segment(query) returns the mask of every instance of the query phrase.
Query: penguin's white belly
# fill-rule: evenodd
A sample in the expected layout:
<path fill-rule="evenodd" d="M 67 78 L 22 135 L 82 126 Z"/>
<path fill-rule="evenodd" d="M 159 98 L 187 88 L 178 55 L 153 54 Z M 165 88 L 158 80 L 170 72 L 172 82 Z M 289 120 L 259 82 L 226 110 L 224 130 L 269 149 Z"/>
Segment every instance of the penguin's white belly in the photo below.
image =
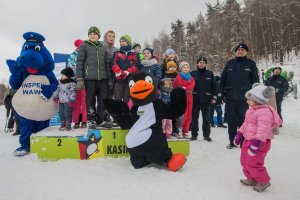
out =
<path fill-rule="evenodd" d="M 95 151 L 96 153 L 97 148 L 98 150 L 97 144 L 93 143 L 88 146 L 86 151 L 88 155 L 90 155 L 94 153 Z"/>
<path fill-rule="evenodd" d="M 156 123 L 156 119 L 155 112 L 153 105 L 153 103 L 149 103 L 149 104 L 143 106 L 139 106 L 137 113 L 140 117 L 139 118 L 129 131 L 126 137 L 126 144 L 128 148 L 133 148 L 140 145 L 144 143 L 150 138 L 152 134 L 152 130 L 150 127 L 154 124 Z"/>
<path fill-rule="evenodd" d="M 44 121 L 49 119 L 55 115 L 58 111 L 58 107 L 54 101 L 52 97 L 46 101 L 41 96 L 41 85 L 49 85 L 49 81 L 46 76 L 38 75 L 29 75 L 24 81 L 21 86 L 13 97 L 12 102 L 14 108 L 17 113 L 21 116 L 28 119 L 38 121 Z"/>

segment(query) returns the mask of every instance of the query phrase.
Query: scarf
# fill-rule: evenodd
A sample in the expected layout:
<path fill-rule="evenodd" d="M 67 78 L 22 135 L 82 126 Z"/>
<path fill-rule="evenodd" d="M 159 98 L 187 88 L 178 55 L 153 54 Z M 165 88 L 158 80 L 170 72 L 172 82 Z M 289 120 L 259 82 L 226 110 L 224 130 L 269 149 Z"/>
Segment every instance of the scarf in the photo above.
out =
<path fill-rule="evenodd" d="M 188 80 L 189 81 L 191 76 L 190 73 L 191 72 L 189 72 L 185 74 L 182 72 L 180 72 L 180 75 L 184 80 Z"/>

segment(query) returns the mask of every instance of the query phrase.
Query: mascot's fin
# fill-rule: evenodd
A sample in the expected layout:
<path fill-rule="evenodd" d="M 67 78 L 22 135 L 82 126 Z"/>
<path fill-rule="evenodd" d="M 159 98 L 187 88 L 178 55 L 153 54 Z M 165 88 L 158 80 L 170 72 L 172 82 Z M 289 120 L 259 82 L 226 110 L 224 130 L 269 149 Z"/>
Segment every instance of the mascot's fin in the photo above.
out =
<path fill-rule="evenodd" d="M 104 99 L 103 102 L 106 109 L 116 122 L 123 130 L 131 128 L 135 122 L 134 118 L 131 113 L 127 104 L 124 102 L 118 100 L 112 99 Z"/>
<path fill-rule="evenodd" d="M 186 109 L 186 104 L 187 106 L 186 99 L 186 93 L 184 89 L 182 88 L 175 88 L 171 93 L 171 97 L 170 95 L 171 100 L 167 105 L 167 107 L 164 116 L 165 119 L 175 119 L 179 117 L 185 113 Z"/>

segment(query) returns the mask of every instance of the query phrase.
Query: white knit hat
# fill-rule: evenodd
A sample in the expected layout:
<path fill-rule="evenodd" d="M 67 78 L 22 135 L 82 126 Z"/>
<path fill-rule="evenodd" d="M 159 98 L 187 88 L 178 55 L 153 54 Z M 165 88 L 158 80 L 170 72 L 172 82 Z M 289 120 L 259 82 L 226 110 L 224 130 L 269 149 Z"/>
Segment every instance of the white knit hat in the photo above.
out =
<path fill-rule="evenodd" d="M 259 83 L 255 83 L 254 85 L 253 83 L 252 89 L 247 92 L 246 91 L 245 97 L 248 99 L 252 99 L 254 101 L 259 104 L 266 104 L 271 96 L 275 95 L 275 89 L 271 86 L 264 86 L 263 84 Z"/>
<path fill-rule="evenodd" d="M 184 61 L 180 63 L 179 67 L 180 71 L 181 69 L 184 65 L 187 65 L 190 70 L 190 66 L 188 62 Z"/>

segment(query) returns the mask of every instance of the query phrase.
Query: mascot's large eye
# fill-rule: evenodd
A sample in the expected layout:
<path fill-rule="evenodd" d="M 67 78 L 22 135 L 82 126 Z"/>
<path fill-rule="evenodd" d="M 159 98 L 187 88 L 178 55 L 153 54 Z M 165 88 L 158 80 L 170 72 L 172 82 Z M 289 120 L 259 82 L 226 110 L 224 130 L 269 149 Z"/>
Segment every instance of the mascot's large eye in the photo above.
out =
<path fill-rule="evenodd" d="M 41 47 L 38 45 L 35 46 L 35 51 L 40 51 Z"/>
<path fill-rule="evenodd" d="M 136 83 L 132 80 L 130 80 L 129 84 L 129 88 L 132 88 L 135 84 Z"/>
<path fill-rule="evenodd" d="M 153 80 L 150 76 L 146 76 L 145 78 L 145 82 L 146 81 L 150 83 L 153 84 Z"/>
<path fill-rule="evenodd" d="M 24 50 L 26 50 L 30 47 L 28 45 L 24 45 Z"/>

